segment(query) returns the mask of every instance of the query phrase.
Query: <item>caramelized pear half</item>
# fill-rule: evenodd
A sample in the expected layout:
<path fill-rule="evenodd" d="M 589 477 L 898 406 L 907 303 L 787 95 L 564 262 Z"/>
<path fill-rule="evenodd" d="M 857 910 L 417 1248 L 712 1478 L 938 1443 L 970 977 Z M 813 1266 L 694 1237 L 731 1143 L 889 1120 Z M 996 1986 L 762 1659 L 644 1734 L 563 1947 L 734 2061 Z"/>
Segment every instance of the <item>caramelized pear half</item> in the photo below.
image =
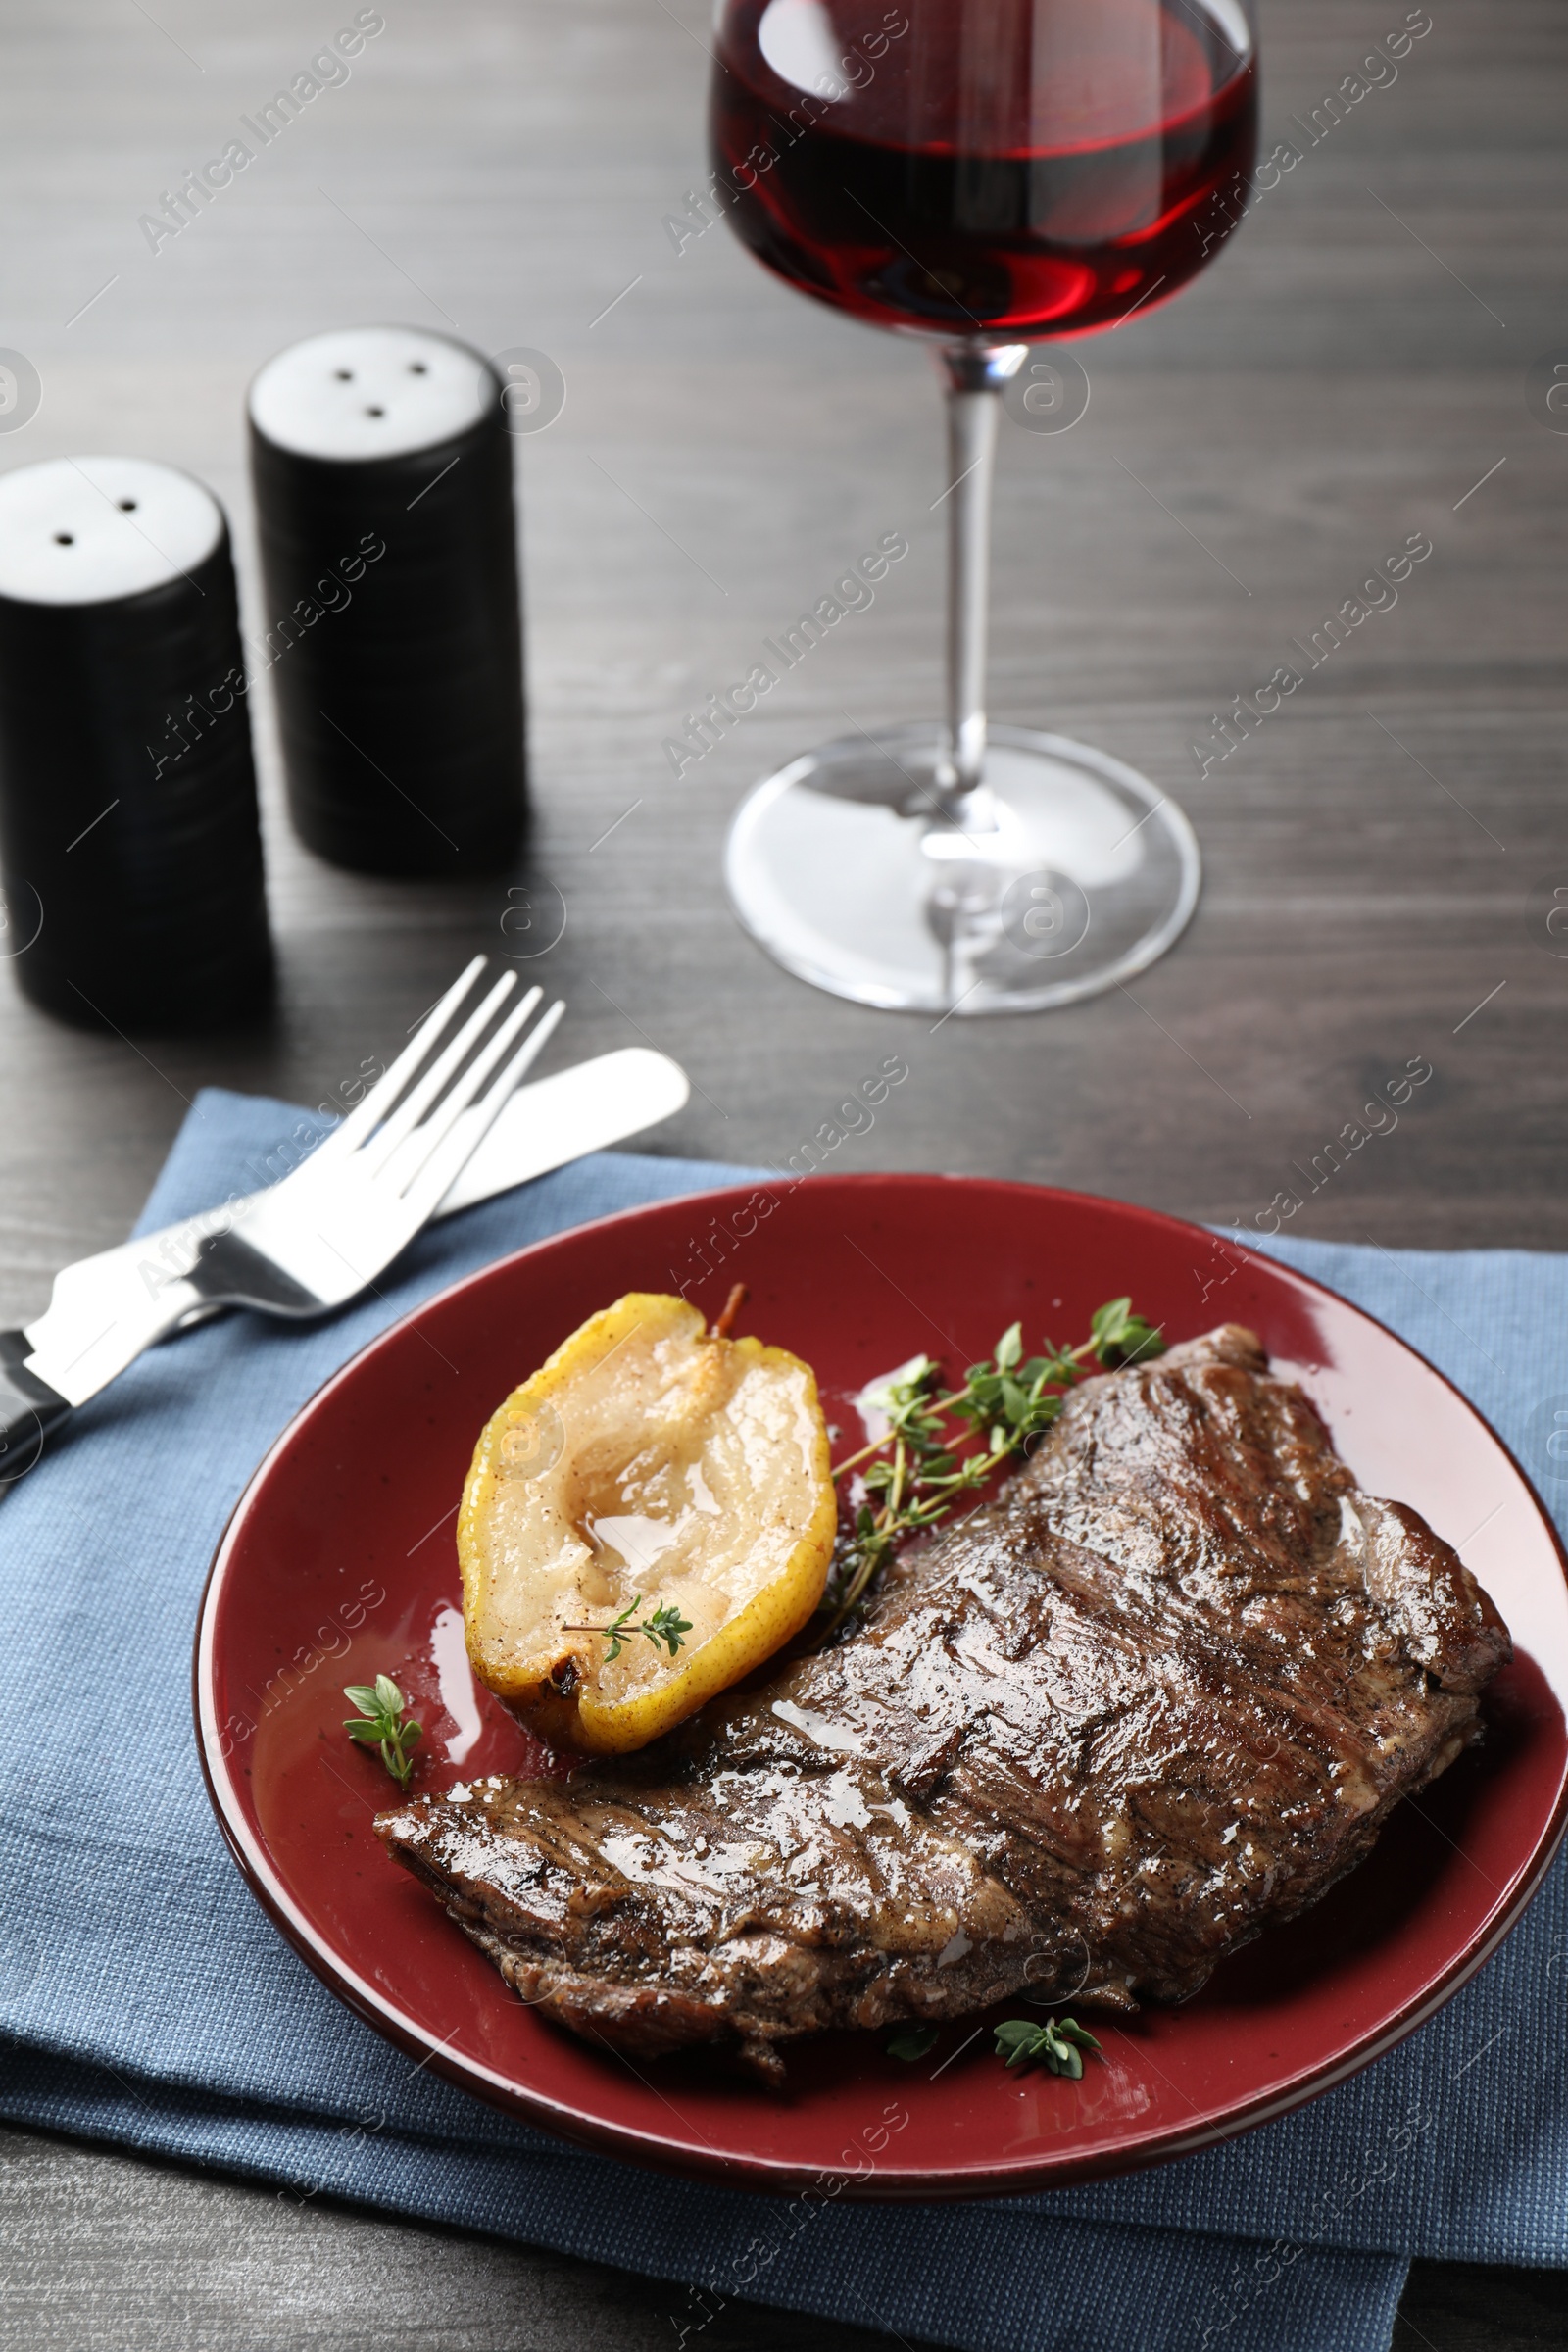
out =
<path fill-rule="evenodd" d="M 806 1625 L 824 1590 L 837 1522 L 827 1434 L 811 1368 L 782 1348 L 709 1334 L 700 1312 L 677 1297 L 633 1293 L 589 1319 L 496 1412 L 481 1435 L 461 1504 L 458 1536 L 468 1653 L 476 1676 L 544 1736 L 598 1754 L 634 1750 L 665 1732 L 770 1655 Z M 598 1631 L 636 1600 L 635 1624 L 671 1610 L 690 1627 L 675 1649 L 623 1627 L 618 1656 Z"/>

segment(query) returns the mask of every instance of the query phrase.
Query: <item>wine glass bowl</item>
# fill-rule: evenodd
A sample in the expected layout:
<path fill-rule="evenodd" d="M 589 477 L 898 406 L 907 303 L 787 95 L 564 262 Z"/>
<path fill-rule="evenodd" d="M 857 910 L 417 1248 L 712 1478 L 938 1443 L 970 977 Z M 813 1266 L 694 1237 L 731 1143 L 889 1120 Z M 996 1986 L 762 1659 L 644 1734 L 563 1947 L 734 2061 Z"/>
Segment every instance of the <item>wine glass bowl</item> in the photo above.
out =
<path fill-rule="evenodd" d="M 939 343 L 949 398 L 949 627 L 946 723 L 894 729 L 810 753 L 757 788 L 738 815 L 726 855 L 727 883 L 741 919 L 781 963 L 818 985 L 870 1004 L 958 1012 L 1044 1008 L 1114 984 L 1165 952 L 1197 904 L 1200 861 L 1188 820 L 1163 793 L 1106 755 L 1058 737 L 987 727 L 984 688 L 990 496 L 1000 395 L 1028 360 L 1030 343 L 1112 327 L 1168 300 L 1203 267 L 1239 215 L 1254 154 L 1257 93 L 1251 0 L 722 0 L 710 112 L 715 177 L 732 228 L 759 260 L 798 290 L 878 327 Z"/>
<path fill-rule="evenodd" d="M 1013 342 L 1091 331 L 1181 290 L 1205 261 L 1203 207 L 1250 172 L 1255 142 L 1256 74 L 1250 27 L 1237 0 L 730 0 L 721 14 L 711 117 L 714 165 L 732 192 L 730 226 L 756 256 L 800 290 L 894 331 Z"/>

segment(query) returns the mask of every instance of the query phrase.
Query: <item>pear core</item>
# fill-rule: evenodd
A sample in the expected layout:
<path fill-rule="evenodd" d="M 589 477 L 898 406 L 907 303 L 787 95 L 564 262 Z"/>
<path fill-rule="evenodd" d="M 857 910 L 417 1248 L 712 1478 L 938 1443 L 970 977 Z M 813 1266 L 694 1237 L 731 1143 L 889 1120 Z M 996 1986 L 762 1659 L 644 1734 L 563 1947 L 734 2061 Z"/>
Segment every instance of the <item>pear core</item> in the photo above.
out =
<path fill-rule="evenodd" d="M 480 1437 L 459 1514 L 459 1544 L 468 1654 L 476 1676 L 544 1736 L 598 1753 L 644 1746 L 764 1660 L 807 1624 L 825 1585 L 838 1521 L 827 1436 L 811 1368 L 780 1348 L 710 1335 L 700 1312 L 679 1298 L 633 1293 L 588 1320 L 497 1410 Z M 670 1606 L 691 1626 L 675 1653 L 627 1629 L 617 1658 L 598 1631 L 637 1597 L 636 1621 Z"/>

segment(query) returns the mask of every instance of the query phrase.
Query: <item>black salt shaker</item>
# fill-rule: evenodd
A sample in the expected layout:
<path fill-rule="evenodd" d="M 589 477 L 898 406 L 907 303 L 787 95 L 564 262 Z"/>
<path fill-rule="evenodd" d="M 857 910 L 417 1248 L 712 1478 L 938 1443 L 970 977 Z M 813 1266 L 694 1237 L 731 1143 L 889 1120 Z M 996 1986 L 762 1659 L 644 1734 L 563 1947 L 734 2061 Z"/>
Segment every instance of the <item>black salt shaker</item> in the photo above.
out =
<path fill-rule="evenodd" d="M 269 995 L 272 973 L 246 692 L 228 531 L 220 503 L 192 476 L 138 458 L 89 457 L 30 465 L 0 476 L 0 872 L 7 915 L 0 950 L 34 1004 L 77 1022 L 128 1031 L 213 1027 L 252 1015 Z"/>
<path fill-rule="evenodd" d="M 282 351 L 259 372 L 250 393 L 251 455 L 266 595 L 266 662 L 276 696 L 291 815 L 307 847 L 343 867 L 385 874 L 437 877 L 499 868 L 516 850 L 524 819 L 526 787 L 521 642 L 512 456 L 499 377 L 478 352 L 447 336 L 402 327 L 358 327 L 318 335 Z"/>

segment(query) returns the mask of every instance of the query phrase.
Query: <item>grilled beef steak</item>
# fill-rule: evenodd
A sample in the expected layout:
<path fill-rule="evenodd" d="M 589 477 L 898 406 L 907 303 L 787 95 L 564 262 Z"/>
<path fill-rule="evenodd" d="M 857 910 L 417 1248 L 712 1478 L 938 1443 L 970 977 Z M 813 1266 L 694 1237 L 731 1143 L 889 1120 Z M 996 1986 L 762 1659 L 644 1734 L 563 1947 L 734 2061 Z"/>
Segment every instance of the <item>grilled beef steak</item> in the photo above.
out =
<path fill-rule="evenodd" d="M 640 2055 L 720 2040 L 776 2076 L 779 2042 L 822 2029 L 951 2018 L 1021 1990 L 1122 2010 L 1194 1992 L 1224 1954 L 1314 1901 L 1367 1853 L 1394 1805 L 1444 1770 L 1479 1731 L 1477 1694 L 1510 1653 L 1506 1629 L 1464 1566 L 1410 1509 L 1358 1493 L 1302 1393 L 1272 1376 L 1252 1335 L 1232 1326 L 1075 1391 L 1049 1441 L 995 1502 L 893 1569 L 861 1633 L 726 1694 L 658 1746 L 547 1783 L 493 1779 L 400 1804 L 377 1821 L 380 1834 L 528 2002 L 588 2036 Z"/>

